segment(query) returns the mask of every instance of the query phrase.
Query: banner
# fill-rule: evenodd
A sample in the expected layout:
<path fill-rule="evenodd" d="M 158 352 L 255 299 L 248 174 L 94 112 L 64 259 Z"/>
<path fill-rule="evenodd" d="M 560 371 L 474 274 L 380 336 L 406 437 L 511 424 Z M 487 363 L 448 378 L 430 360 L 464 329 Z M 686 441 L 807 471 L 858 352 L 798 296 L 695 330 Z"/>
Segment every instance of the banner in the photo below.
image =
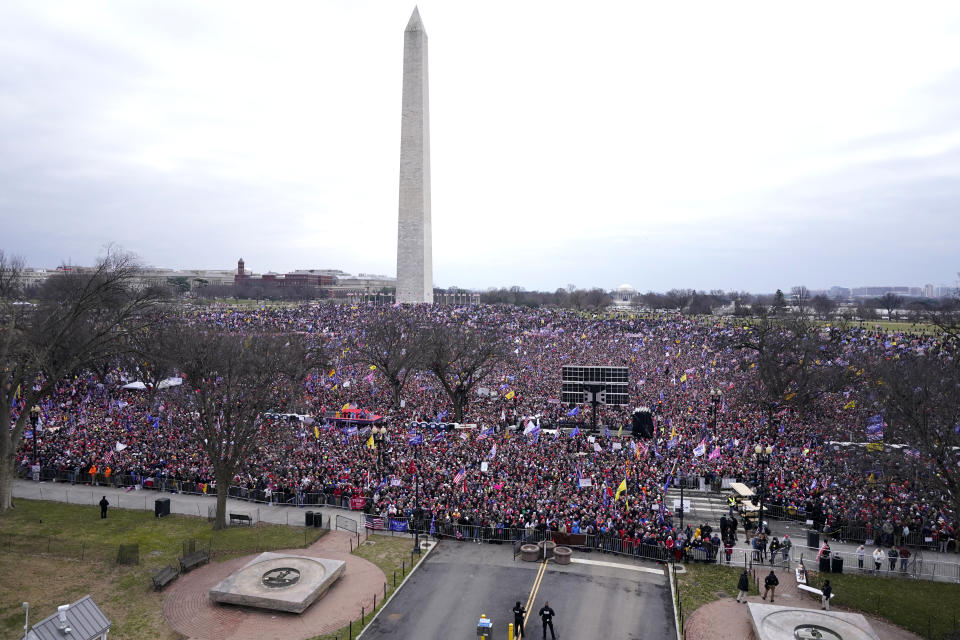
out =
<path fill-rule="evenodd" d="M 351 510 L 361 510 L 364 508 L 366 500 L 363 496 L 355 496 L 351 497 L 349 502 Z"/>
<path fill-rule="evenodd" d="M 395 520 L 391 518 L 389 521 L 389 530 L 399 532 L 406 532 L 408 528 L 407 522 L 400 520 Z"/>

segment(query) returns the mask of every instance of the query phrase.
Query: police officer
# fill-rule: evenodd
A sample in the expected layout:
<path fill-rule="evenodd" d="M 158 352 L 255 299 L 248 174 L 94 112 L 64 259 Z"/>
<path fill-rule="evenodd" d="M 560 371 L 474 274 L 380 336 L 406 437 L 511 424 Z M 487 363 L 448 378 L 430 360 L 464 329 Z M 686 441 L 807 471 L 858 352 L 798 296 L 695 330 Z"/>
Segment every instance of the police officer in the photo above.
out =
<path fill-rule="evenodd" d="M 515 607 L 513 608 L 514 622 L 515 638 L 520 639 L 524 634 L 524 626 L 523 622 L 527 610 L 522 606 L 520 601 L 517 601 Z"/>
<path fill-rule="evenodd" d="M 555 615 L 555 611 L 549 606 L 549 602 L 547 600 L 537 614 L 541 617 L 543 629 L 543 639 L 545 640 L 547 627 L 549 626 L 551 634 L 552 640 L 556 640 L 556 637 L 552 621 L 553 616 Z"/>
<path fill-rule="evenodd" d="M 107 510 L 109 503 L 104 495 L 99 503 L 101 514 L 101 519 L 105 519 L 107 516 Z"/>

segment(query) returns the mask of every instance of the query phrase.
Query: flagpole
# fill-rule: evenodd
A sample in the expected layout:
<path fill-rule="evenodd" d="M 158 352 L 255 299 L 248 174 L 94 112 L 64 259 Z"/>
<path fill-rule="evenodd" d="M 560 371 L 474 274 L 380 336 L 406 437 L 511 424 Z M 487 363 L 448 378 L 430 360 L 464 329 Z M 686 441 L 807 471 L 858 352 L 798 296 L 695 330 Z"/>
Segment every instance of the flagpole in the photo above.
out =
<path fill-rule="evenodd" d="M 415 499 L 414 522 L 414 551 L 418 554 L 420 554 L 419 534 L 420 514 L 419 491 L 419 468 L 415 467 Z M 418 461 L 419 444 L 414 447 L 414 458 Z"/>

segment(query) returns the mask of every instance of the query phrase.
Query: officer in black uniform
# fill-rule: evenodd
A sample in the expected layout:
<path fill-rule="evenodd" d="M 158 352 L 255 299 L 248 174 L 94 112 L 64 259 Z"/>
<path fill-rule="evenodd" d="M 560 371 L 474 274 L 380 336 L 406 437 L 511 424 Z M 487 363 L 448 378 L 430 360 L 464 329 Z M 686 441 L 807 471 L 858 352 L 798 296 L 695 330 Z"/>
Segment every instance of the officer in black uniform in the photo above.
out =
<path fill-rule="evenodd" d="M 556 640 L 556 637 L 552 621 L 553 616 L 555 615 L 555 611 L 549 606 L 549 602 L 545 601 L 544 606 L 540 609 L 538 614 L 541 617 L 543 629 L 543 638 L 546 639 L 546 631 L 548 626 L 549 626 L 552 638 L 552 640 Z"/>
<path fill-rule="evenodd" d="M 104 495 L 99 503 L 101 514 L 101 519 L 105 519 L 107 516 L 107 510 L 109 503 Z"/>
<path fill-rule="evenodd" d="M 513 609 L 515 638 L 520 639 L 524 634 L 524 627 L 523 623 L 526 612 L 526 608 L 522 606 L 520 601 L 517 601 L 515 606 Z"/>

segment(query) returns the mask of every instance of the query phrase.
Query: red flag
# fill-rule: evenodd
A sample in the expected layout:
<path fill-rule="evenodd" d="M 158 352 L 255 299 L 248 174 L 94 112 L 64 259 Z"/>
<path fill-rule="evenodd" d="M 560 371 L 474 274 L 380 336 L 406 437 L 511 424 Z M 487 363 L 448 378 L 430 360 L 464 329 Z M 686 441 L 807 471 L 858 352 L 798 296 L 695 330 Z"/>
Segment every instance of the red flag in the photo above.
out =
<path fill-rule="evenodd" d="M 417 469 L 414 461 L 412 459 L 409 464 L 408 471 L 411 475 L 416 475 L 417 471 Z"/>

